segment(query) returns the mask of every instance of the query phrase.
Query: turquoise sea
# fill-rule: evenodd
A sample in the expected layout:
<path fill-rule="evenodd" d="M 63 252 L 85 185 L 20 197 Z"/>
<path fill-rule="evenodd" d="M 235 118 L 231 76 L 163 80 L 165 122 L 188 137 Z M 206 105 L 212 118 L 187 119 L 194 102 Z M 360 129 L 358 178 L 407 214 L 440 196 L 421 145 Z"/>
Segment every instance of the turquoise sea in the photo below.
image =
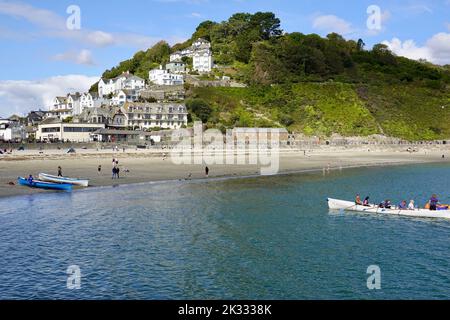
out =
<path fill-rule="evenodd" d="M 70 193 L 51 193 L 0 199 L 0 299 L 450 299 L 450 221 L 435 219 L 420 219 L 328 211 L 326 197 L 352 200 L 357 192 L 378 202 L 389 196 L 394 202 L 413 199 L 422 206 L 432 193 L 437 193 L 443 202 L 450 203 L 450 164 L 430 164 L 405 166 L 351 169 L 328 173 L 314 173 L 240 179 L 156 183 L 92 189 Z M 367 289 L 367 267 L 375 264 L 381 269 L 381 290 Z M 67 267 L 77 265 L 81 271 L 81 288 L 73 291 L 67 288 Z"/>

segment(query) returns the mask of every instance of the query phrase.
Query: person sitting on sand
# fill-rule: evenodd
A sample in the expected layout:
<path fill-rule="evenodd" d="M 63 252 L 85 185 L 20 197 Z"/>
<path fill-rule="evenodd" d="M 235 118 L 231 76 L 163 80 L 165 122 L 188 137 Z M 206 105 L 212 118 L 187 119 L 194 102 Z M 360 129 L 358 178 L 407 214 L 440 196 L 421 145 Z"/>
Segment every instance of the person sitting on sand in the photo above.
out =
<path fill-rule="evenodd" d="M 415 204 L 414 200 L 410 200 L 410 202 L 408 206 L 408 210 L 415 210 Z"/>
<path fill-rule="evenodd" d="M 407 203 L 406 200 L 405 200 L 401 201 L 401 202 L 398 207 L 399 207 L 400 210 L 405 210 L 409 207 L 407 207 Z"/>
<path fill-rule="evenodd" d="M 355 204 L 358 205 L 363 205 L 363 202 L 362 202 L 359 194 L 357 194 L 355 200 Z"/>

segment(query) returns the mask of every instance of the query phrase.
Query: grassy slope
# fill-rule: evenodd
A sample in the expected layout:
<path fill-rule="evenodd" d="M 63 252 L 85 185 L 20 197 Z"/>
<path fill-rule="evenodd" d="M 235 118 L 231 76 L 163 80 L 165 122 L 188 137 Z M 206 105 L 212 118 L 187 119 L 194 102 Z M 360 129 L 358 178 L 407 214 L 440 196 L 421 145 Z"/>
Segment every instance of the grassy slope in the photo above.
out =
<path fill-rule="evenodd" d="M 194 88 L 191 96 L 203 99 L 212 105 L 215 111 L 209 122 L 221 127 L 247 126 L 271 127 L 269 126 L 285 126 L 294 131 L 312 135 L 328 136 L 334 132 L 345 136 L 381 133 L 411 140 L 450 138 L 450 92 L 409 85 L 357 85 L 327 82 L 329 83 L 301 83 L 290 86 L 257 87 L 245 88 Z"/>

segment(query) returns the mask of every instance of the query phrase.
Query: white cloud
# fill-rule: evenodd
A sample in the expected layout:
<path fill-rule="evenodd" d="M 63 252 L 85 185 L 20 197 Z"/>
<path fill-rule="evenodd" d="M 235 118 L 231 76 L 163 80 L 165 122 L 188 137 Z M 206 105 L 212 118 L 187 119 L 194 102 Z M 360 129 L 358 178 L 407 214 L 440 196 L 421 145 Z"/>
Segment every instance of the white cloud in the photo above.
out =
<path fill-rule="evenodd" d="M 203 16 L 201 14 L 197 12 L 193 12 L 192 14 L 191 12 L 191 17 L 197 18 L 201 18 Z"/>
<path fill-rule="evenodd" d="M 431 62 L 442 65 L 446 64 L 450 64 L 450 33 L 441 32 L 441 33 L 436 34 L 426 41 L 425 46 L 419 46 L 412 40 L 401 41 L 400 39 L 394 38 L 390 41 L 384 41 L 383 44 L 387 45 L 391 51 L 400 56 L 403 56 L 414 60 L 425 59 Z"/>
<path fill-rule="evenodd" d="M 432 55 L 430 50 L 426 47 L 418 47 L 413 40 L 407 40 L 403 42 L 399 38 L 394 38 L 390 41 L 383 41 L 383 44 L 387 45 L 391 51 L 397 55 L 406 57 L 414 60 L 425 59 L 432 62 Z"/>
<path fill-rule="evenodd" d="M 334 32 L 338 33 L 342 35 L 347 35 L 354 32 L 353 28 L 351 23 L 334 15 L 322 15 L 314 18 L 313 23 L 313 27 L 314 29 L 328 33 Z"/>
<path fill-rule="evenodd" d="M 53 57 L 54 60 L 59 61 L 68 61 L 73 62 L 77 64 L 84 65 L 94 65 L 94 61 L 93 60 L 91 51 L 86 49 L 84 49 L 79 52 L 71 52 L 73 51 L 62 53 L 63 54 L 58 54 Z"/>
<path fill-rule="evenodd" d="M 86 38 L 89 42 L 93 44 L 101 47 L 110 45 L 114 44 L 115 40 L 112 34 L 101 31 L 95 31 L 89 33 Z"/>
<path fill-rule="evenodd" d="M 427 47 L 432 51 L 434 62 L 441 64 L 450 64 L 450 33 L 441 32 L 435 35 L 427 41 Z"/>
<path fill-rule="evenodd" d="M 99 30 L 90 30 L 86 28 L 81 28 L 81 30 L 68 30 L 66 23 L 66 17 L 61 16 L 49 10 L 37 8 L 25 3 L 17 2 L 7 2 L 0 0 L 0 14 L 24 20 L 38 28 L 37 33 L 44 36 L 58 38 L 73 40 L 83 44 L 88 44 L 100 47 L 112 45 L 117 45 L 132 46 L 141 49 L 147 48 L 159 40 L 158 39 L 142 35 L 122 33 L 110 33 Z M 0 34 L 1 36 L 9 34 L 4 30 Z M 35 35 L 35 30 L 29 33 Z"/>
<path fill-rule="evenodd" d="M 100 78 L 96 77 L 89 77 L 81 75 L 67 75 L 63 76 L 57 76 L 40 80 L 28 81 L 30 80 L 0 80 L 0 117 L 6 117 L 15 114 L 25 114 L 31 110 L 42 109 L 46 108 L 51 104 L 51 100 L 56 96 L 64 96 L 69 92 L 85 92 Z"/>

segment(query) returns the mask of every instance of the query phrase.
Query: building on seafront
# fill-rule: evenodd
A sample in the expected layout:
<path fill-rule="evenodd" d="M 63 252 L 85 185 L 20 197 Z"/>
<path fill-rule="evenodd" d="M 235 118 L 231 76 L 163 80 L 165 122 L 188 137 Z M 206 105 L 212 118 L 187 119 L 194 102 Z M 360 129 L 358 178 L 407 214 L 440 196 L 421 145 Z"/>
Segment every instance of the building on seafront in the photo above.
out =
<path fill-rule="evenodd" d="M 143 131 L 120 129 L 100 129 L 92 133 L 91 134 L 91 139 L 94 141 L 109 143 L 122 143 L 140 145 L 145 145 L 150 146 L 160 142 L 170 143 L 171 137 L 173 130 L 169 130 L 153 131 L 149 132 L 147 131 Z"/>
<path fill-rule="evenodd" d="M 143 130 L 154 128 L 171 129 L 178 129 L 187 126 L 188 120 L 188 113 L 185 105 L 177 103 L 127 103 L 124 107 L 128 120 L 128 126 L 133 127 L 137 127 Z"/>
<path fill-rule="evenodd" d="M 105 124 L 101 123 L 65 123 L 60 120 L 52 119 L 48 119 L 39 124 L 36 133 L 36 140 L 43 142 L 59 142 L 63 141 L 78 142 L 88 142 L 92 141 L 91 138 L 90 133 L 94 132 L 99 129 L 105 128 Z"/>

